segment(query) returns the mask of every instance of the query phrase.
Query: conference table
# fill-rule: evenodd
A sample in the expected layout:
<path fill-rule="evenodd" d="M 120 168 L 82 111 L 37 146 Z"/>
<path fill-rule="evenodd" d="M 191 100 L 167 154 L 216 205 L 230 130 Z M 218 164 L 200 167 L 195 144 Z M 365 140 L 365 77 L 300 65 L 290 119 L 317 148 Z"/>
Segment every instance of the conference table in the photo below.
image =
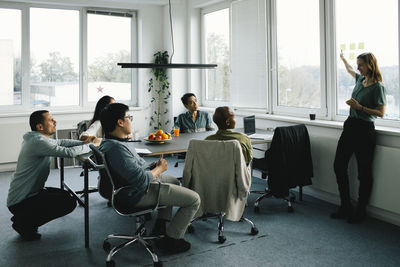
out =
<path fill-rule="evenodd" d="M 208 132 L 186 133 L 182 133 L 178 136 L 172 136 L 171 140 L 166 141 L 162 143 L 150 142 L 143 140 L 145 139 L 131 141 L 131 142 L 139 154 L 145 156 L 155 156 L 163 154 L 171 154 L 182 153 L 187 152 L 190 140 L 195 139 L 204 140 L 208 136 L 216 133 L 216 131 L 206 131 Z M 265 130 L 261 130 L 257 129 L 257 133 L 262 134 L 266 137 L 263 139 L 250 139 L 252 144 L 253 145 L 269 143 L 272 141 L 273 132 Z M 243 132 L 243 129 L 236 129 L 234 131 Z M 140 152 L 143 150 L 148 150 L 148 153 Z"/>
<path fill-rule="evenodd" d="M 209 132 L 187 133 L 182 133 L 178 136 L 174 136 L 169 140 L 162 143 L 157 143 L 145 141 L 144 138 L 138 140 L 128 141 L 128 146 L 133 146 L 140 156 L 156 156 L 161 155 L 183 153 L 187 151 L 191 139 L 198 139 L 203 140 L 208 136 L 215 133 L 215 131 L 207 131 Z M 89 249 L 89 193 L 93 192 L 97 192 L 97 189 L 89 189 L 89 171 L 91 167 L 88 158 L 92 155 L 90 153 L 77 156 L 78 161 L 82 164 L 84 185 L 83 186 L 83 190 L 75 191 L 65 182 L 64 171 L 64 159 L 60 157 L 60 164 L 59 168 L 60 172 L 60 188 L 68 190 L 84 209 L 84 221 L 85 243 L 85 247 Z M 257 129 L 257 133 L 265 135 L 263 139 L 250 139 L 252 144 L 253 145 L 270 143 L 272 140 L 273 132 L 265 130 L 261 130 Z M 235 131 L 243 132 L 243 129 L 235 129 Z M 78 194 L 82 194 L 83 200 L 81 198 Z"/>

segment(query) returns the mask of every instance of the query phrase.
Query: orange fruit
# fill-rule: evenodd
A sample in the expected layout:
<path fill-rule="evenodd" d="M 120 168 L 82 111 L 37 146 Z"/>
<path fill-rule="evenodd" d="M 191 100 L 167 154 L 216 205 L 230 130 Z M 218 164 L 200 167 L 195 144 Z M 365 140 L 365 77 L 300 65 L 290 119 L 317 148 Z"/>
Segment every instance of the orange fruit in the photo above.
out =
<path fill-rule="evenodd" d="M 161 135 L 163 140 L 165 140 L 169 139 L 169 136 L 165 133 L 164 133 Z"/>
<path fill-rule="evenodd" d="M 157 129 L 156 135 L 158 136 L 162 136 L 162 134 L 164 134 L 163 130 L 159 129 L 158 131 Z"/>
<path fill-rule="evenodd" d="M 156 136 L 155 140 L 160 141 L 158 140 L 162 140 L 162 136 Z"/>

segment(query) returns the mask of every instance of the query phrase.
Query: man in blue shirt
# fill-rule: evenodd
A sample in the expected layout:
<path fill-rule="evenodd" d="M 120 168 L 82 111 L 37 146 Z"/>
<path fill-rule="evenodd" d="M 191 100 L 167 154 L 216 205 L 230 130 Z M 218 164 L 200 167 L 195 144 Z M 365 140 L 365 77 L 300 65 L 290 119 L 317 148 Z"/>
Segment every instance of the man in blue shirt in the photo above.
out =
<path fill-rule="evenodd" d="M 176 120 L 174 126 L 180 128 L 180 133 L 190 133 L 197 132 L 210 131 L 214 130 L 211 125 L 212 121 L 209 114 L 207 112 L 199 111 L 196 96 L 192 93 L 187 93 L 182 96 L 181 100 L 183 104 L 188 111 L 179 115 Z"/>
<path fill-rule="evenodd" d="M 13 221 L 12 228 L 20 234 L 22 238 L 29 241 L 34 240 L 38 240 L 41 236 L 38 232 L 38 227 L 54 219 L 65 215 L 73 211 L 76 206 L 76 201 L 67 191 L 57 188 L 44 187 L 50 171 L 50 157 L 74 157 L 78 155 L 90 152 L 90 147 L 86 144 L 93 141 L 98 145 L 99 140 L 94 137 L 88 139 L 84 142 L 75 140 L 62 139 L 58 140 L 50 138 L 56 131 L 56 122 L 47 110 L 40 110 L 32 113 L 30 117 L 30 126 L 32 131 L 26 133 L 23 137 L 23 142 L 18 158 L 16 170 L 11 179 L 9 191 L 8 190 L 7 206 L 14 216 L 10 219 Z"/>
<path fill-rule="evenodd" d="M 167 161 L 161 156 L 159 160 L 151 170 L 147 170 L 143 159 L 139 157 L 131 143 L 126 142 L 127 138 L 131 133 L 131 116 L 127 115 L 129 107 L 121 103 L 112 103 L 102 111 L 100 119 L 105 136 L 99 148 L 105 155 L 109 164 L 111 173 L 117 188 L 125 186 L 131 186 L 130 191 L 118 196 L 118 204 L 127 208 L 134 207 L 145 207 L 154 206 L 157 202 L 168 207 L 159 210 L 153 233 L 157 234 L 166 235 L 156 245 L 171 252 L 182 252 L 190 249 L 190 243 L 183 239 L 184 235 L 189 224 L 199 207 L 200 203 L 200 198 L 197 193 L 189 189 L 181 187 L 177 179 L 169 175 L 163 174 L 167 169 Z M 178 206 L 180 207 L 171 221 L 172 210 L 172 206 Z M 170 221 L 170 224 L 166 227 L 166 221 Z"/>

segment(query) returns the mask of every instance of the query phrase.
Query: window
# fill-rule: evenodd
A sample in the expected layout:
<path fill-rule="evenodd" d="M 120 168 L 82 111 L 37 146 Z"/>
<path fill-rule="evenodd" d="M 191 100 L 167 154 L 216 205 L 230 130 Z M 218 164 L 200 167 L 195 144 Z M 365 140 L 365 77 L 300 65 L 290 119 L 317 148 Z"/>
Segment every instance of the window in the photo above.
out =
<path fill-rule="evenodd" d="M 220 10 L 208 13 L 203 16 L 205 47 L 205 62 L 208 64 L 215 63 L 219 65 L 216 69 L 206 70 L 206 95 L 205 97 L 206 101 L 218 101 L 227 102 L 230 98 L 230 93 L 229 70 L 230 72 L 229 57 L 230 49 L 229 8 L 225 8 Z"/>
<path fill-rule="evenodd" d="M 230 105 L 236 108 L 266 109 L 268 105 L 267 100 L 267 93 L 266 86 L 267 82 L 266 73 L 266 33 L 265 12 L 266 8 L 264 0 L 244 0 L 240 1 L 232 1 L 232 3 L 225 2 L 217 5 L 207 10 L 203 10 L 203 26 L 204 40 L 203 40 L 206 63 L 218 63 L 217 69 L 210 70 L 206 70 L 205 91 L 204 103 L 211 106 Z"/>
<path fill-rule="evenodd" d="M 356 60 L 357 56 L 364 52 L 372 52 L 377 58 L 379 67 L 383 77 L 383 83 L 385 87 L 387 96 L 387 102 L 385 119 L 396 120 L 400 119 L 400 109 L 399 102 L 400 98 L 399 83 L 399 45 L 398 40 L 399 36 L 398 21 L 398 0 L 392 0 L 380 1 L 378 5 L 375 0 L 336 0 L 336 46 L 338 51 L 337 66 L 337 115 L 348 115 L 349 108 L 344 102 L 350 98 L 355 84 L 354 79 L 347 73 L 339 56 L 340 50 L 343 50 L 344 55 L 355 71 L 357 71 Z M 370 34 L 384 32 L 386 34 Z"/>
<path fill-rule="evenodd" d="M 22 88 L 21 47 L 21 10 L 0 8 L 0 25 L 7 25 L 7 27 L 0 27 L 0 106 L 13 105 L 20 105 L 22 102 Z"/>
<path fill-rule="evenodd" d="M 128 101 L 132 99 L 131 90 L 131 69 L 123 69 L 116 64 L 119 62 L 131 62 L 131 21 L 132 15 L 128 14 L 117 14 L 113 13 L 113 15 L 96 14 L 96 12 L 89 11 L 88 18 L 88 101 L 93 102 L 105 95 L 109 95 L 120 101 Z"/>
<path fill-rule="evenodd" d="M 137 61 L 136 46 L 136 17 L 134 12 L 121 10 L 92 9 L 88 10 L 84 7 L 40 5 L 8 2 L 0 3 L 0 112 L 29 111 L 33 108 L 46 107 L 50 110 L 59 109 L 66 110 L 94 106 L 98 99 L 106 94 L 113 96 L 117 101 L 132 105 L 137 104 L 137 83 L 137 70 L 123 69 L 116 63 Z"/>
<path fill-rule="evenodd" d="M 321 73 L 320 42 L 319 1 L 320 0 L 280 0 L 276 2 L 276 38 L 277 44 L 276 48 L 277 58 L 277 95 L 275 104 L 276 109 L 283 107 L 313 109 L 319 109 L 323 106 L 321 92 Z"/>
<path fill-rule="evenodd" d="M 73 10 L 47 9 L 41 8 L 30 8 L 30 57 L 31 61 L 30 84 L 30 101 L 33 106 L 68 106 L 79 105 L 79 11 Z"/>

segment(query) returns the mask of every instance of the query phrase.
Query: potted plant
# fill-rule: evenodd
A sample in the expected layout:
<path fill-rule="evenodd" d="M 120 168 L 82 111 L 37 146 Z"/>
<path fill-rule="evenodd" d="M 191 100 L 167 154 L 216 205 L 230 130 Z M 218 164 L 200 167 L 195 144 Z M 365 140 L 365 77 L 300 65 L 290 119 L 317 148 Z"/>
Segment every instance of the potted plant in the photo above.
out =
<path fill-rule="evenodd" d="M 167 106 L 171 95 L 169 88 L 170 85 L 168 79 L 167 73 L 167 69 L 163 68 L 155 68 L 151 70 L 153 77 L 150 78 L 148 86 L 148 92 L 152 94 L 151 101 L 153 108 L 149 123 L 150 127 L 154 130 L 161 129 L 168 126 L 170 122 L 168 115 L 169 111 Z M 159 51 L 154 54 L 155 64 L 167 64 L 168 62 L 169 56 L 167 51 Z"/>

